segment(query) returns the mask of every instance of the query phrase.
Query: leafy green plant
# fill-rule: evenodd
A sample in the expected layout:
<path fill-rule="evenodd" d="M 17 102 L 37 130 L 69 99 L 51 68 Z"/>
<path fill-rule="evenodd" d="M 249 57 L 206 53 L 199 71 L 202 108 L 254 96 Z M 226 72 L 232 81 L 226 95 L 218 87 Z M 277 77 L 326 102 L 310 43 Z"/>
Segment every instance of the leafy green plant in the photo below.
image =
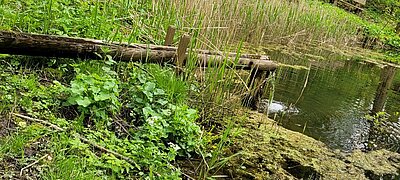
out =
<path fill-rule="evenodd" d="M 198 117 L 197 111 L 185 105 L 185 97 L 175 98 L 178 90 L 172 86 L 176 85 L 183 87 L 180 91 L 187 90 L 185 83 L 169 73 L 154 74 L 158 72 L 167 71 L 157 66 L 148 67 L 139 65 L 128 64 L 126 69 L 122 70 L 131 72 L 128 77 L 121 81 L 115 72 L 102 63 L 83 63 L 76 66 L 76 77 L 71 81 L 71 85 L 66 91 L 68 92 L 67 105 L 76 105 L 82 114 L 102 121 L 106 120 L 110 123 L 98 123 L 96 127 L 90 129 L 74 126 L 75 130 L 81 130 L 89 140 L 134 160 L 133 164 L 110 154 L 95 154 L 89 146 L 73 136 L 64 136 L 54 140 L 61 141 L 70 150 L 60 158 L 73 159 L 77 157 L 83 158 L 76 165 L 80 167 L 79 163 L 87 163 L 83 168 L 99 170 L 102 174 L 111 174 L 116 178 L 137 178 L 178 179 L 180 175 L 180 170 L 171 164 L 177 156 L 186 157 L 195 153 L 201 146 L 202 141 L 200 137 L 201 129 L 195 122 Z M 120 111 L 129 111 L 131 117 L 124 120 L 126 131 L 122 134 L 109 130 L 116 126 L 114 119 L 110 119 L 110 115 L 119 119 Z M 67 167 L 66 176 L 82 177 L 78 174 L 69 174 L 72 163 L 62 163 L 57 159 L 58 166 L 51 167 L 55 170 L 61 166 Z M 57 177 L 55 173 L 51 177 Z M 99 110 L 102 114 L 98 116 Z M 165 83 L 167 81 L 175 83 Z"/>
<path fill-rule="evenodd" d="M 75 79 L 71 81 L 71 86 L 68 90 L 69 95 L 66 105 L 77 105 L 79 110 L 83 116 L 89 115 L 97 123 L 102 122 L 100 123 L 108 122 L 110 115 L 114 115 L 119 111 L 120 107 L 120 103 L 118 98 L 119 94 L 118 81 L 110 75 L 115 74 L 109 67 L 103 66 L 102 69 L 105 73 L 102 75 L 95 73 L 85 74 L 78 68 L 75 69 L 77 73 Z"/>
<path fill-rule="evenodd" d="M 193 152 L 198 145 L 198 136 L 200 132 L 200 128 L 195 124 L 195 120 L 198 118 L 197 111 L 181 104 L 184 100 L 170 99 L 176 93 L 175 89 L 170 87 L 176 84 L 183 85 L 179 80 L 173 80 L 171 85 L 167 87 L 164 83 L 164 90 L 159 84 L 157 80 L 170 78 L 169 74 L 157 74 L 158 78 L 152 77 L 149 73 L 138 68 L 134 68 L 131 73 L 131 77 L 128 81 L 127 91 L 130 101 L 126 103 L 126 107 L 132 110 L 131 117 L 135 119 L 136 123 L 143 124 L 143 131 L 138 134 L 144 139 L 162 141 L 166 144 L 171 143 L 178 145 L 180 154 L 183 155 L 184 153 Z M 155 66 L 150 72 L 158 72 L 161 70 L 155 70 Z M 188 88 L 183 88 L 184 90 Z"/>
<path fill-rule="evenodd" d="M 365 117 L 368 121 L 372 122 L 375 126 L 378 126 L 382 124 L 383 122 L 388 121 L 389 116 L 390 115 L 385 112 L 379 112 L 374 115 L 366 115 Z"/>

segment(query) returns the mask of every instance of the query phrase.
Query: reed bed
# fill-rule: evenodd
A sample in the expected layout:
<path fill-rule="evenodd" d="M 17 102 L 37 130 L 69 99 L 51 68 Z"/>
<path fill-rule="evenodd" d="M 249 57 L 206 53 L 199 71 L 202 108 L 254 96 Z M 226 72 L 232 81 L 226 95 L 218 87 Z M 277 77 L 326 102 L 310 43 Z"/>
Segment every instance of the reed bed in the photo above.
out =
<path fill-rule="evenodd" d="M 153 9 L 157 9 L 172 14 L 168 10 L 175 8 L 174 15 L 176 22 L 183 31 L 200 31 L 199 35 L 203 42 L 205 47 L 216 47 L 220 48 L 239 41 L 244 41 L 254 44 L 255 46 L 272 43 L 277 43 L 287 45 L 295 43 L 309 43 L 326 44 L 338 46 L 345 46 L 353 43 L 355 39 L 359 25 L 357 18 L 336 7 L 316 1 L 308 1 L 301 0 L 297 1 L 265 0 L 251 0 L 247 1 L 241 0 L 218 0 L 208 1 L 198 0 L 182 1 L 172 0 L 167 2 L 163 1 L 153 1 Z"/>

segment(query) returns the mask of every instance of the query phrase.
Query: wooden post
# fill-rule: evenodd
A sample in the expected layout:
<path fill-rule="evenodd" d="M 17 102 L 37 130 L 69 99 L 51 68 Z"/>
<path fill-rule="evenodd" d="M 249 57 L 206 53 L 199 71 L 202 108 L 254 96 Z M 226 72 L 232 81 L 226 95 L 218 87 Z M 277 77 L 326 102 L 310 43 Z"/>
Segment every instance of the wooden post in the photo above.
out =
<path fill-rule="evenodd" d="M 383 110 L 385 104 L 386 98 L 387 100 L 388 91 L 391 86 L 395 73 L 395 67 L 391 66 L 388 65 L 383 68 L 381 73 L 380 82 L 376 92 L 372 110 L 371 112 L 374 114 L 375 114 Z"/>
<path fill-rule="evenodd" d="M 259 67 L 256 67 L 251 70 L 250 75 L 249 81 L 248 81 L 247 85 L 250 90 L 243 96 L 242 100 L 242 104 L 243 106 L 248 107 L 254 110 L 257 109 L 258 103 L 264 91 L 265 86 L 267 83 L 267 79 L 271 71 L 264 71 L 257 68 Z"/>
<path fill-rule="evenodd" d="M 169 26 L 167 32 L 164 43 L 165 46 L 169 46 L 173 44 L 173 39 L 175 34 L 176 28 L 173 26 Z"/>
<path fill-rule="evenodd" d="M 249 89 L 249 90 L 242 98 L 242 105 L 246 107 L 248 107 L 254 110 L 256 110 L 260 99 L 264 91 L 265 87 L 267 83 L 267 79 L 271 73 L 275 71 L 275 67 L 274 69 L 269 69 L 263 68 L 262 63 L 266 63 L 267 62 L 269 58 L 265 56 L 261 56 L 259 60 L 259 63 L 250 65 L 252 66 L 252 67 L 247 85 Z"/>
<path fill-rule="evenodd" d="M 184 34 L 181 38 L 179 43 L 178 46 L 176 60 L 175 66 L 176 64 L 176 70 L 177 74 L 180 74 L 182 72 L 183 66 L 185 62 L 187 49 L 190 41 L 190 36 L 188 34 Z"/>

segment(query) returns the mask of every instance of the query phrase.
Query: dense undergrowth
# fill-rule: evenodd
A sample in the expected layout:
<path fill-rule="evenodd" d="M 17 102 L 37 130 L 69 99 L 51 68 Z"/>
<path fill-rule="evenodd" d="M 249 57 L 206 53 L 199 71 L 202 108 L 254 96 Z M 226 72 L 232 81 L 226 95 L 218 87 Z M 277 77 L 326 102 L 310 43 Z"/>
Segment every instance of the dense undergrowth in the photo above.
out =
<path fill-rule="evenodd" d="M 229 117 L 237 115 L 236 107 L 240 105 L 240 95 L 245 91 L 248 74 L 232 70 L 226 63 L 215 69 L 197 69 L 191 60 L 183 76 L 176 76 L 170 67 L 114 62 L 112 57 L 104 57 L 104 61 L 37 58 L 14 56 L 3 56 L 0 61 L 0 162 L 5 165 L 0 166 L 0 178 L 23 178 L 27 176 L 43 179 L 121 179 L 125 178 L 160 179 L 176 179 L 186 176 L 197 176 L 202 179 L 217 173 L 231 157 L 223 158 L 224 147 L 229 146 L 231 134 L 235 134 L 228 124 Z M 316 1 L 300 1 L 296 2 L 275 0 L 264 1 L 218 0 L 212 3 L 198 0 L 190 1 L 136 1 L 124 0 L 110 1 L 52 0 L 48 1 L 20 0 L 0 0 L 0 29 L 27 32 L 91 38 L 118 42 L 162 44 L 167 26 L 176 25 L 179 35 L 187 31 L 192 35 L 191 48 L 198 48 L 240 51 L 242 42 L 247 42 L 257 46 L 272 43 L 290 47 L 302 45 L 346 47 L 357 45 L 361 36 L 359 31 L 361 26 L 365 35 L 370 38 L 378 38 L 392 50 L 397 50 L 398 36 L 392 35 L 392 30 L 382 31 L 380 24 L 373 24 L 336 7 Z M 16 117 L 13 113 L 22 114 L 47 121 L 66 130 L 57 132 L 46 125 Z M 187 158 L 196 159 L 198 163 L 190 175 L 182 173 L 179 161 Z M 100 146 L 118 153 L 132 160 L 134 164 L 81 141 L 80 135 Z"/>
<path fill-rule="evenodd" d="M 366 9 L 361 16 L 366 20 L 363 24 L 364 30 L 366 37 L 364 43 L 371 43 L 371 46 L 377 49 L 383 49 L 383 53 L 385 50 L 391 60 L 397 63 L 399 58 L 400 40 L 400 2 L 395 0 L 372 0 L 367 3 Z"/>
<path fill-rule="evenodd" d="M 202 131 L 195 121 L 198 117 L 197 111 L 188 107 L 186 103 L 186 96 L 188 89 L 186 83 L 177 79 L 173 73 L 156 65 L 143 66 L 131 63 L 117 65 L 118 71 L 111 67 L 112 61 L 103 62 L 93 61 L 76 63 L 68 65 L 64 69 L 41 66 L 33 66 L 20 58 L 4 57 L 1 64 L 2 69 L 0 85 L 0 116 L 5 119 L 11 112 L 24 114 L 33 117 L 47 120 L 51 123 L 68 130 L 64 132 L 52 131 L 44 125 L 30 122 L 24 119 L 14 118 L 17 126 L 8 137 L 2 137 L 0 149 L 0 160 L 5 161 L 17 158 L 19 167 L 29 162 L 33 159 L 47 154 L 52 160 L 45 161 L 40 167 L 39 176 L 45 179 L 56 179 L 69 177 L 75 179 L 109 176 L 116 178 L 129 178 L 149 177 L 178 178 L 180 174 L 179 169 L 171 165 L 177 156 L 186 157 L 201 151 L 202 143 L 206 143 L 201 136 Z M 80 141 L 77 137 L 77 133 L 83 135 L 89 140 L 132 159 L 136 163 L 132 164 L 110 154 L 94 151 L 92 147 Z M 0 171 L 3 176 L 18 177 L 13 171 L 6 166 L 1 166 Z M 25 155 L 26 151 L 42 139 L 46 139 L 44 143 L 39 144 L 34 154 Z M 5 62 L 17 63 L 12 65 Z"/>

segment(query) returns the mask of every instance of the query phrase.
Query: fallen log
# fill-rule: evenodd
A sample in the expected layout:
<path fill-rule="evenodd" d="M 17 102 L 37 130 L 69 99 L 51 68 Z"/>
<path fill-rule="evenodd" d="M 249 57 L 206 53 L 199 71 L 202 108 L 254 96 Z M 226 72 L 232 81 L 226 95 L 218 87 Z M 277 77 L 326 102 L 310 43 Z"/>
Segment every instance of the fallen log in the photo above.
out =
<path fill-rule="evenodd" d="M 102 59 L 105 55 L 109 55 L 118 61 L 136 61 L 152 63 L 174 63 L 176 58 L 177 48 L 175 47 L 141 44 L 131 44 L 110 42 L 110 43 L 98 40 L 82 38 L 75 38 L 59 36 L 23 33 L 4 31 L 0 31 L 0 53 L 4 54 L 25 55 L 35 56 L 54 57 L 93 59 Z M 247 54 L 238 56 L 236 53 L 223 53 L 215 51 L 201 50 L 192 50 L 198 54 L 199 64 L 203 66 L 209 64 L 216 65 L 228 62 L 231 65 L 235 65 L 236 68 L 250 69 L 255 68 L 262 70 L 270 71 L 276 69 L 277 65 L 266 56 Z"/>

